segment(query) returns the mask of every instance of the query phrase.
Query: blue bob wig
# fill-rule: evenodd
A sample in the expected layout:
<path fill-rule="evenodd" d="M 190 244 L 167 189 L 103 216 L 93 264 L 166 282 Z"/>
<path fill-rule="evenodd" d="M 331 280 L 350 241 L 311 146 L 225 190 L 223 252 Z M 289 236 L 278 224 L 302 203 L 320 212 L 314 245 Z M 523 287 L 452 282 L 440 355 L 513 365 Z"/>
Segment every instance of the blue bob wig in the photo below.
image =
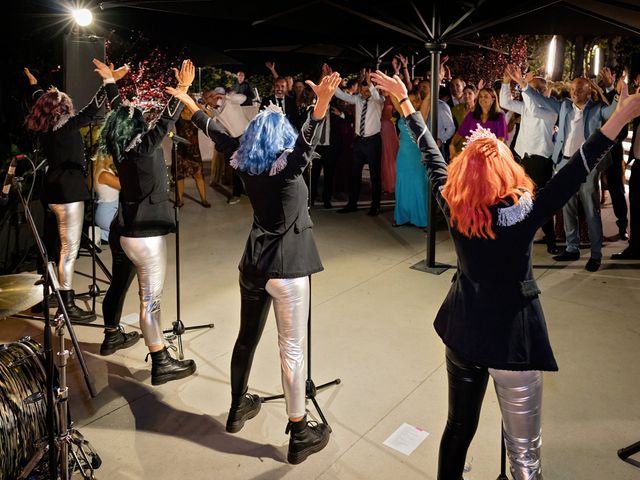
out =
<path fill-rule="evenodd" d="M 240 142 L 240 146 L 235 154 L 235 160 L 238 170 L 254 175 L 259 175 L 270 170 L 274 162 L 284 150 L 293 149 L 298 133 L 283 113 L 266 110 L 259 113 L 248 125 Z"/>

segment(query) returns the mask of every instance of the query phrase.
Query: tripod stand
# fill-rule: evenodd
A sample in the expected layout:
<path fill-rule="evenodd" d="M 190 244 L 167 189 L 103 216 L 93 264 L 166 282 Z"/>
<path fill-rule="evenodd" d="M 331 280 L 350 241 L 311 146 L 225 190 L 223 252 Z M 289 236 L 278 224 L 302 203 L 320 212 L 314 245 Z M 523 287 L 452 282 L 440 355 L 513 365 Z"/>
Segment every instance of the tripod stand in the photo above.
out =
<path fill-rule="evenodd" d="M 320 385 L 316 386 L 312 378 L 312 367 L 311 358 L 312 344 L 311 337 L 312 327 L 311 284 L 311 275 L 309 275 L 309 309 L 307 327 L 307 377 L 305 385 L 305 394 L 307 399 L 311 400 L 323 423 L 330 427 L 316 399 L 317 392 L 324 389 L 341 383 L 341 379 L 337 378 L 333 380 Z M 309 153 L 309 164 L 307 168 L 309 185 L 312 179 L 310 179 L 313 159 L 319 156 L 314 152 Z M 263 403 L 274 400 L 284 398 L 283 394 L 273 396 L 265 397 L 261 399 Z M 307 207 L 310 213 L 313 198 L 309 194 Z"/>
<path fill-rule="evenodd" d="M 640 452 L 640 440 L 632 445 L 619 449 L 617 453 L 620 459 L 626 461 L 630 463 L 629 457 L 639 452 Z M 640 467 L 640 463 L 634 462 L 633 463 L 635 466 Z"/>
<path fill-rule="evenodd" d="M 174 180 L 174 207 L 175 229 L 176 276 L 176 320 L 172 322 L 172 328 L 162 331 L 167 339 L 170 340 L 177 338 L 178 344 L 178 359 L 183 360 L 184 358 L 182 336 L 185 332 L 199 329 L 214 328 L 214 323 L 185 327 L 181 319 L 180 294 L 180 247 L 179 241 L 180 237 L 179 218 L 178 172 L 177 163 L 177 149 L 178 143 L 192 145 L 189 141 L 170 132 L 169 136 L 172 141 L 172 165 Z"/>
<path fill-rule="evenodd" d="M 23 196 L 21 178 L 16 178 L 17 189 L 19 197 L 23 206 L 25 215 L 35 241 L 44 266 L 44 281 L 43 296 L 45 304 L 51 290 L 56 296 L 61 313 L 54 321 L 50 320 L 48 308 L 44 307 L 44 345 L 46 360 L 47 391 L 46 400 L 47 411 L 46 415 L 48 436 L 46 444 L 41 445 L 20 476 L 26 479 L 28 474 L 34 469 L 44 454 L 48 451 L 49 480 L 58 479 L 58 469 L 56 465 L 59 457 L 62 479 L 69 480 L 69 453 L 74 458 L 73 469 L 80 468 L 85 479 L 93 479 L 93 467 L 100 464 L 99 458 L 91 448 L 88 455 L 84 449 L 85 442 L 81 435 L 71 428 L 68 416 L 68 388 L 66 384 L 66 365 L 69 353 L 64 344 L 64 329 L 66 325 L 84 375 L 85 382 L 91 397 L 96 397 L 96 392 L 59 291 L 53 265 L 48 262 L 48 256 L 38 232 L 27 202 Z M 56 364 L 59 368 L 59 386 L 54 388 L 54 364 L 51 326 L 56 326 L 56 334 L 59 340 L 59 347 Z M 85 465 L 89 467 L 90 473 L 85 477 Z M 53 413 L 56 408 L 57 416 Z M 36 171 L 34 166 L 34 176 Z M 56 416 L 58 421 L 56 426 Z"/>

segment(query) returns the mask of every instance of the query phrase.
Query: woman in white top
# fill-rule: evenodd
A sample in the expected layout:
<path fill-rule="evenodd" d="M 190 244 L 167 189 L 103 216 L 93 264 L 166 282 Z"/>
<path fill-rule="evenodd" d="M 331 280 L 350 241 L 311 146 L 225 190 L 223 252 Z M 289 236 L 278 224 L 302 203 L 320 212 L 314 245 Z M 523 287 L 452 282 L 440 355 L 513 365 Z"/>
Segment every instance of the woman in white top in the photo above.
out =
<path fill-rule="evenodd" d="M 115 171 L 115 167 L 111 156 L 98 153 L 95 158 L 94 165 L 94 183 L 96 195 L 95 220 L 95 225 L 101 228 L 101 242 L 108 242 L 110 225 L 118 209 L 118 205 L 119 193 L 121 188 L 119 179 Z"/>

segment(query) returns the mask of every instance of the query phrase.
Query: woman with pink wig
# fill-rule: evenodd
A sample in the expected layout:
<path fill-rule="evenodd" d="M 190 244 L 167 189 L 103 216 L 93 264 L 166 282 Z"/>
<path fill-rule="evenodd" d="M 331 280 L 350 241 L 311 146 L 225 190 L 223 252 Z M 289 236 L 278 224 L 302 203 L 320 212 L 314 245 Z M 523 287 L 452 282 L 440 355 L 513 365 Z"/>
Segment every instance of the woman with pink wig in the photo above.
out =
<path fill-rule="evenodd" d="M 577 190 L 614 144 L 618 133 L 631 119 L 640 114 L 640 94 L 629 96 L 625 84 L 620 84 L 620 100 L 616 111 L 602 128 L 588 138 L 566 166 L 534 196 L 533 184 L 506 145 L 488 130 L 479 127 L 469 138 L 465 149 L 447 165 L 420 114 L 416 113 L 401 79 L 376 72 L 371 79 L 396 98 L 420 149 L 434 195 L 447 220 L 458 258 L 457 270 L 448 294 L 436 317 L 435 328 L 445 344 L 449 391 L 449 408 L 447 424 L 440 443 L 438 480 L 461 480 L 467 451 L 475 433 L 489 376 L 493 378 L 504 425 L 504 436 L 514 480 L 541 480 L 541 425 L 542 371 L 554 371 L 558 369 L 550 344 L 531 264 L 531 253 L 534 234 Z"/>

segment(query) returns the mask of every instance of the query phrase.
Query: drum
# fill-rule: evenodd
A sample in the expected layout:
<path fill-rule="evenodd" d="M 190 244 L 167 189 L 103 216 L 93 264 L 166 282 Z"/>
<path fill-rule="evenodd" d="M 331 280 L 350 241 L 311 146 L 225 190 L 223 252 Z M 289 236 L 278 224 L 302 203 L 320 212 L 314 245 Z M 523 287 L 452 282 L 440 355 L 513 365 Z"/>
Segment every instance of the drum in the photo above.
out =
<path fill-rule="evenodd" d="M 26 336 L 18 342 L 0 345 L 0 480 L 11 480 L 17 478 L 22 470 L 37 451 L 39 444 L 47 441 L 46 408 L 46 373 L 43 347 Z"/>

